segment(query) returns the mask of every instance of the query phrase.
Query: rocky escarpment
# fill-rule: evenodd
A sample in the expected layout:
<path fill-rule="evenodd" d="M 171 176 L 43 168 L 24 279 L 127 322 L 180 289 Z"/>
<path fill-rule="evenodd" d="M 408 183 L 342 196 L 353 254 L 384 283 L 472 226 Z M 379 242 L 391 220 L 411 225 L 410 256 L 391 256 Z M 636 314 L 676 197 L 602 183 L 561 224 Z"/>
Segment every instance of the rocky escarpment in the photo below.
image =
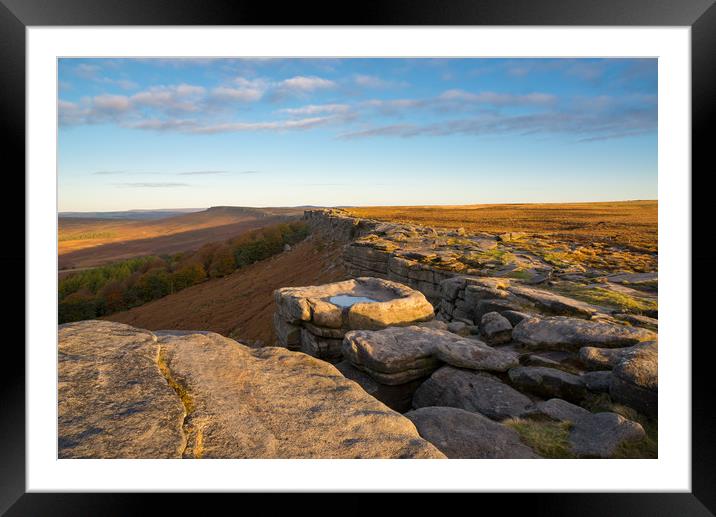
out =
<path fill-rule="evenodd" d="M 60 458 L 439 458 L 444 455 L 419 436 L 412 422 L 379 402 L 329 364 L 304 354 L 273 347 L 255 350 L 214 333 L 151 332 L 116 323 L 85 321 L 59 326 L 58 448 Z"/>
<path fill-rule="evenodd" d="M 544 287 L 556 295 L 564 295 L 575 302 L 582 301 L 594 312 L 611 315 L 640 326 L 654 325 L 657 313 L 656 286 L 657 278 L 655 254 L 602 243 L 565 242 L 554 237 L 513 232 L 499 235 L 481 232 L 468 234 L 463 228 L 445 229 L 351 217 L 348 212 L 336 209 L 306 210 L 304 217 L 315 231 L 344 244 L 343 257 L 351 276 L 372 276 L 396 281 L 421 291 L 436 307 L 441 298 L 440 285 L 442 281 L 458 275 L 519 280 L 522 284 Z"/>
<path fill-rule="evenodd" d="M 636 261 L 625 259 L 619 270 L 619 255 L 577 263 L 566 259 L 580 255 L 563 253 L 561 261 L 540 248 L 546 242 L 525 234 L 489 235 L 357 219 L 340 210 L 307 212 L 307 218 L 319 233 L 342 227 L 332 238 L 342 242 L 345 265 L 356 275 L 371 275 L 396 281 L 421 291 L 435 306 L 438 319 L 415 326 L 354 330 L 344 335 L 339 370 L 377 398 L 399 411 L 421 410 L 419 432 L 451 457 L 534 457 L 521 448 L 485 450 L 478 434 L 495 432 L 513 444 L 505 428 L 516 429 L 536 453 L 554 454 L 551 446 L 533 442 L 534 436 L 560 436 L 561 457 L 651 457 L 656 454 L 654 432 L 658 405 L 658 373 L 656 273 L 629 269 Z M 493 421 L 499 426 L 488 429 L 480 420 L 444 409 L 453 408 Z"/>

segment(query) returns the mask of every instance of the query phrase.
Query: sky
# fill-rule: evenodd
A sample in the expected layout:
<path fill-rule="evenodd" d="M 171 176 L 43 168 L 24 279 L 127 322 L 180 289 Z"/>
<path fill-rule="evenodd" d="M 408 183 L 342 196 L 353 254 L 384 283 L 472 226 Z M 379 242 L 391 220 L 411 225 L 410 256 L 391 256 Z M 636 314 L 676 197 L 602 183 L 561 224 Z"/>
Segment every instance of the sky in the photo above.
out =
<path fill-rule="evenodd" d="M 60 211 L 100 211 L 221 206 L 289 206 L 404 205 L 597 201 L 657 198 L 657 59 L 649 59 L 207 59 L 64 59 L 58 62 L 58 178 Z"/>

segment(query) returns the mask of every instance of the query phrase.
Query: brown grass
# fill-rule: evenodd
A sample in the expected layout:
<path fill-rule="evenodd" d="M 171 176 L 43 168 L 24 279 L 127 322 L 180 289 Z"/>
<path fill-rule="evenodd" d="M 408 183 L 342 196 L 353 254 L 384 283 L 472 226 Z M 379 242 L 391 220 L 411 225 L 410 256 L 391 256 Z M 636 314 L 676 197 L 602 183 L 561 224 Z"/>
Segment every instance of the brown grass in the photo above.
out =
<path fill-rule="evenodd" d="M 150 330 L 209 330 L 247 342 L 260 340 L 267 345 L 273 345 L 275 341 L 273 325 L 274 300 L 273 291 L 280 287 L 316 285 L 349 278 L 338 264 L 338 249 L 321 245 L 315 238 L 310 238 L 297 245 L 290 251 L 240 269 L 224 278 L 210 280 L 124 312 L 119 312 L 103 318 Z"/>
<path fill-rule="evenodd" d="M 651 251 L 657 251 L 657 225 L 658 201 L 642 201 L 582 203 L 476 205 L 450 206 L 411 206 L 363 207 L 347 209 L 351 214 L 358 217 L 395 221 L 445 228 L 463 227 L 470 232 L 480 232 L 499 233 L 520 231 L 543 234 L 557 239 L 602 242 Z"/>

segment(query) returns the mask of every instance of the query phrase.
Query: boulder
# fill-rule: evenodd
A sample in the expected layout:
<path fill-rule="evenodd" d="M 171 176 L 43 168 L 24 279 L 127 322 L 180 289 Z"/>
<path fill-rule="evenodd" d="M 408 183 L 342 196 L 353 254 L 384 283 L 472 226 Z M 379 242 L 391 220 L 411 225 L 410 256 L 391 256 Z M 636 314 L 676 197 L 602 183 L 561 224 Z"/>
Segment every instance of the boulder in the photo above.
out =
<path fill-rule="evenodd" d="M 503 420 L 507 418 L 521 416 L 532 404 L 531 400 L 526 396 L 488 373 L 455 368 L 451 366 L 444 366 L 433 373 L 431 377 L 420 386 L 413 397 L 413 407 L 418 408 L 432 406 L 441 406 L 454 407 L 482 414 L 494 420 Z"/>
<path fill-rule="evenodd" d="M 627 443 L 641 441 L 645 436 L 645 432 L 642 426 L 615 413 L 605 412 L 589 415 L 576 421 L 570 432 L 569 439 L 572 450 L 577 456 L 585 458 L 610 458 L 614 456 L 620 446 Z"/>
<path fill-rule="evenodd" d="M 636 346 L 617 363 L 612 372 L 611 382 L 609 391 L 613 400 L 631 407 L 640 412 L 652 417 L 656 417 L 658 412 L 658 343 L 654 341 Z"/>
<path fill-rule="evenodd" d="M 497 312 L 490 312 L 484 315 L 483 314 L 480 324 L 480 330 L 482 335 L 489 344 L 493 345 L 506 343 L 511 340 L 512 326 L 508 320 Z"/>
<path fill-rule="evenodd" d="M 63 325 L 59 331 L 59 456 L 65 458 L 181 458 L 439 458 L 445 456 L 419 436 L 412 422 L 379 402 L 329 364 L 304 354 L 273 347 L 251 349 L 233 340 L 211 333 L 161 336 L 158 340 L 152 333 L 116 323 L 90 321 Z"/>
<path fill-rule="evenodd" d="M 546 398 L 561 398 L 572 401 L 579 402 L 586 396 L 586 387 L 581 377 L 555 368 L 526 366 L 511 369 L 508 373 L 511 383 L 521 390 Z"/>
<path fill-rule="evenodd" d="M 505 351 L 493 348 L 476 339 L 445 339 L 437 342 L 435 354 L 438 359 L 450 365 L 461 368 L 502 372 L 519 365 L 518 354 L 512 351 Z"/>
<path fill-rule="evenodd" d="M 348 332 L 345 336 L 342 347 L 343 356 L 359 369 L 363 370 L 380 383 L 392 385 L 402 384 L 428 375 L 440 365 L 439 360 L 434 356 L 437 344 L 442 339 L 453 339 L 458 337 L 452 333 L 423 327 L 411 326 L 409 327 L 390 327 L 379 331 L 361 330 Z"/>
<path fill-rule="evenodd" d="M 421 436 L 434 445 L 450 459 L 497 459 L 520 458 L 540 458 L 531 448 L 522 443 L 517 432 L 478 413 L 450 407 L 424 407 L 405 414 L 415 425 Z"/>
<path fill-rule="evenodd" d="M 560 316 L 541 318 L 535 317 L 523 320 L 513 329 L 512 337 L 529 348 L 575 351 L 584 346 L 592 346 L 604 348 L 614 348 L 630 346 L 641 342 L 655 339 L 656 335 L 649 330 L 627 326 Z"/>
<path fill-rule="evenodd" d="M 570 447 L 575 455 L 585 458 L 612 458 L 618 451 L 619 447 L 626 443 L 640 441 L 646 436 L 642 426 L 615 413 L 608 412 L 592 413 L 585 409 L 560 399 L 551 399 L 537 404 L 536 411 L 546 415 L 555 420 L 568 422 L 572 424 L 569 434 Z"/>

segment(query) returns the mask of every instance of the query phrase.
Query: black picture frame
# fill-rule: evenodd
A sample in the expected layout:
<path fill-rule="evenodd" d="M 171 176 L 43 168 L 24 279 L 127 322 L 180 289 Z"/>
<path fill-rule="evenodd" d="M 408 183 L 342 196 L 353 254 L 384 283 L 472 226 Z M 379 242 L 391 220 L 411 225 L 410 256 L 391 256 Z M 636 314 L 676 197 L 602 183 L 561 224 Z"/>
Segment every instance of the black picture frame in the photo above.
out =
<path fill-rule="evenodd" d="M 349 4 L 285 3 L 280 5 L 234 0 L 121 0 L 0 0 L 0 122 L 2 129 L 2 153 L 7 182 L 16 181 L 13 198 L 22 202 L 25 185 L 17 171 L 25 169 L 25 29 L 29 26 L 128 25 L 442 25 L 583 26 L 691 26 L 692 62 L 692 271 L 712 273 L 716 264 L 716 252 L 709 250 L 710 192 L 703 183 L 713 153 L 706 128 L 715 120 L 716 65 L 716 8 L 713 0 L 398 0 Z M 526 509 L 533 515 L 617 516 L 622 515 L 712 515 L 716 514 L 716 451 L 713 435 L 716 413 L 712 399 L 710 354 L 714 338 L 705 333 L 701 340 L 699 336 L 710 316 L 709 303 L 698 303 L 699 293 L 706 299 L 706 281 L 692 286 L 692 493 L 560 494 L 480 494 L 481 502 L 486 499 L 510 510 Z M 25 355 L 17 340 L 7 340 L 3 347 L 0 408 L 0 512 L 9 515 L 121 515 L 150 512 L 146 494 L 25 494 Z M 24 230 L 17 224 L 6 232 L 16 245 L 1 247 L 0 260 L 6 271 L 25 271 Z M 169 494 L 161 503 L 165 513 L 179 507 L 185 511 L 199 499 L 181 494 Z M 14 293 L 25 293 L 19 274 L 6 285 Z M 32 310 L 14 294 L 12 311 Z M 263 511 L 269 511 L 276 502 L 263 500 Z M 664 343 L 686 349 L 689 343 Z M 20 321 L 19 314 L 8 322 Z M 419 496 L 412 500 L 422 504 Z"/>

